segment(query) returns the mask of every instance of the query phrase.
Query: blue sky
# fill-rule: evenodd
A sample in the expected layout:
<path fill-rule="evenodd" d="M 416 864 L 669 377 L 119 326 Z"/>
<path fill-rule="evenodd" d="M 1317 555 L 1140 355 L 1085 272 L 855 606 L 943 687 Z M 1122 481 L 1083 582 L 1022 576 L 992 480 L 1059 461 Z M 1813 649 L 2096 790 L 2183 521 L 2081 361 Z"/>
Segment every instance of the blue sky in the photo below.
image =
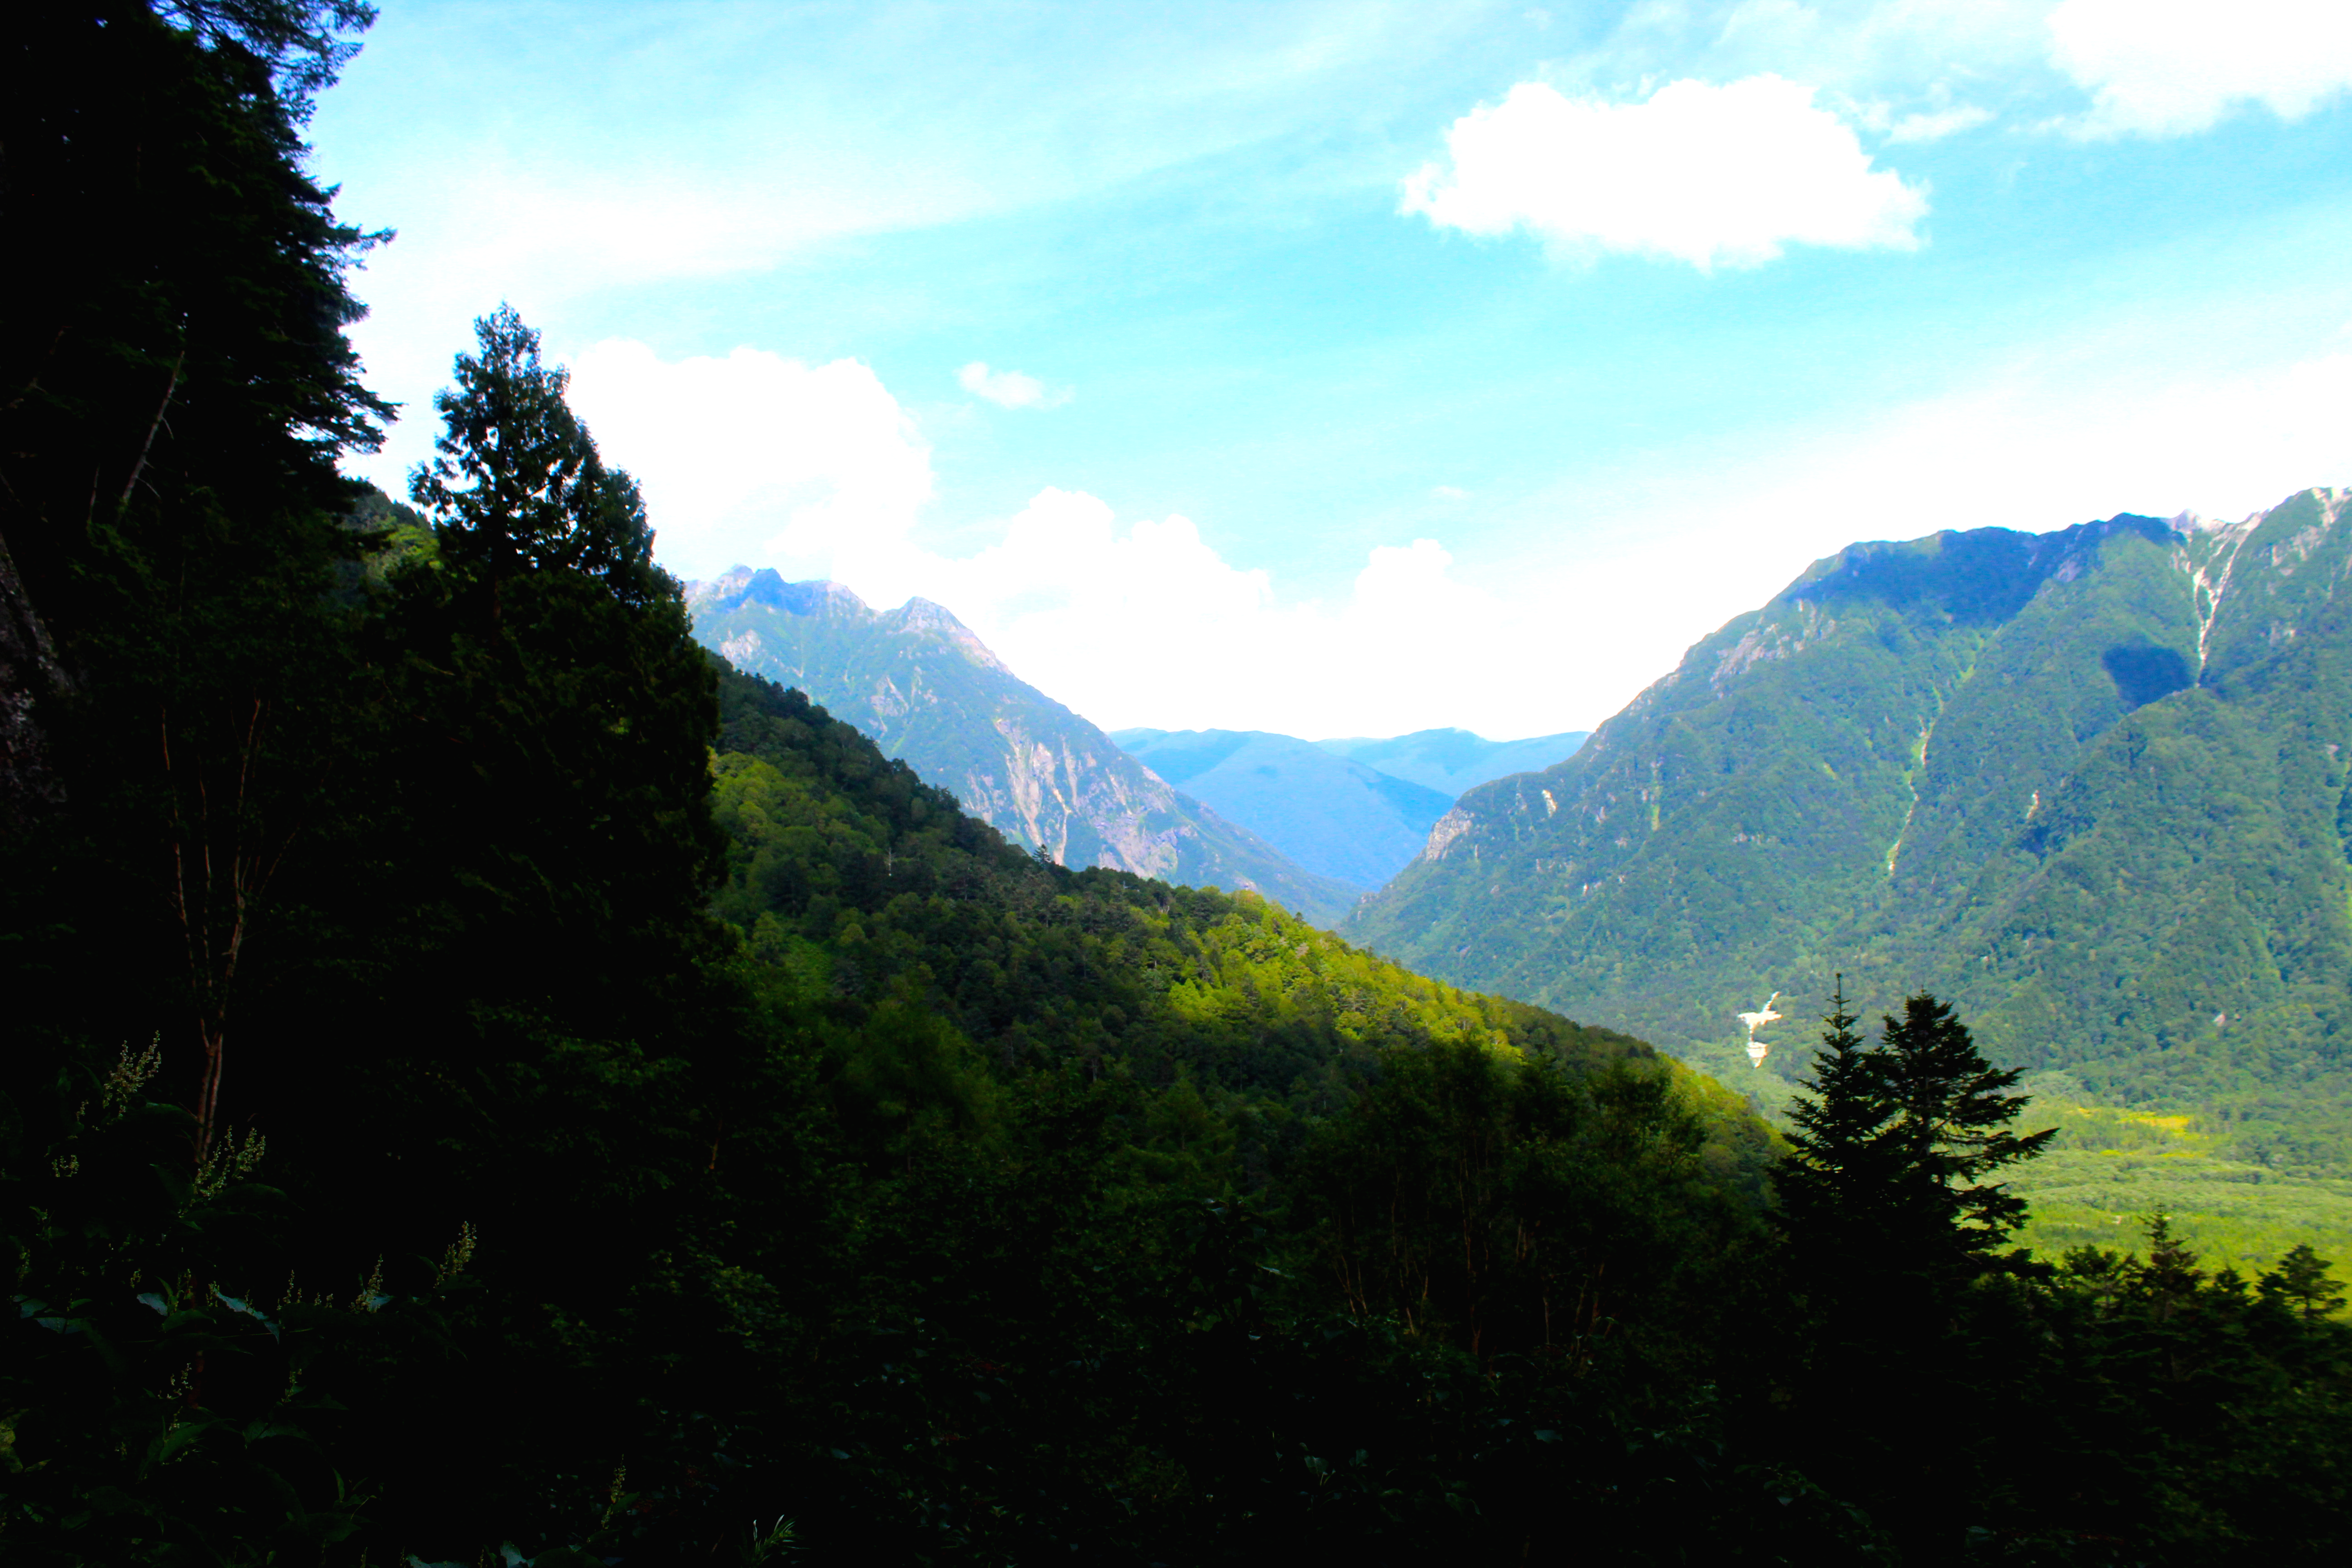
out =
<path fill-rule="evenodd" d="M 690 578 L 741 562 L 843 580 L 879 606 L 918 593 L 948 605 L 1030 680 L 1100 723 L 1374 734 L 1455 723 L 1500 738 L 1593 725 L 1672 667 L 1686 646 L 1847 542 L 1990 524 L 2041 531 L 2123 510 L 2239 517 L 2307 485 L 2352 483 L 2352 7 L 2261 0 L 1528 5 L 488 5 L 389 0 L 365 49 L 318 110 L 315 163 L 352 220 L 401 231 L 358 281 L 374 313 L 355 333 L 376 386 L 411 410 L 368 473 L 394 489 L 431 443 L 430 398 L 478 314 L 510 299 L 575 372 L 575 399 L 610 458 L 645 480 L 666 563 Z"/>

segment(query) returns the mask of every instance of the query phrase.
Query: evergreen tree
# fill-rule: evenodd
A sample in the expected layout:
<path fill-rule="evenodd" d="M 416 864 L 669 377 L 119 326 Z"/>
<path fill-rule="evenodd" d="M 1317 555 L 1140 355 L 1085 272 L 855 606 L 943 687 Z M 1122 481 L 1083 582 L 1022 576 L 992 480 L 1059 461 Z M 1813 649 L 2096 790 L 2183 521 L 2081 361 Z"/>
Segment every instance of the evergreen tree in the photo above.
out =
<path fill-rule="evenodd" d="M 2026 1104 L 2023 1097 L 2005 1093 L 2022 1075 L 1988 1064 L 1949 1006 L 1924 993 L 1906 998 L 1903 1016 L 1885 1019 L 1883 1045 L 1873 1064 L 1878 1097 L 1891 1121 L 1886 1131 L 1895 1204 L 1911 1255 L 1966 1277 L 1981 1270 L 1991 1249 L 2002 1243 L 2026 1215 L 2025 1201 L 1985 1177 L 2041 1152 L 2056 1133 L 2054 1128 L 2022 1135 L 2008 1130 Z"/>
<path fill-rule="evenodd" d="M 2259 1284 L 2263 1295 L 2289 1303 L 2303 1321 L 2311 1321 L 2329 1316 L 2341 1309 L 2347 1300 L 2347 1287 L 2331 1277 L 2329 1261 L 2320 1258 L 2308 1244 L 2297 1243 L 2283 1257 L 2279 1268 L 2263 1275 Z"/>
<path fill-rule="evenodd" d="M 1806 1353 L 1792 1400 L 1801 1441 L 1822 1453 L 1816 1476 L 1868 1508 L 1906 1548 L 1932 1559 L 1950 1550 L 1981 1502 L 1978 1470 L 1993 1449 L 1985 1401 L 1971 1394 L 1979 1371 L 1969 1288 L 1988 1270 L 1988 1252 L 2022 1215 L 2023 1202 L 1981 1178 L 2039 1150 L 2051 1135 L 2006 1132 L 2024 1100 L 2001 1094 L 2018 1077 L 1987 1064 L 1950 1009 L 1925 993 L 1906 999 L 1902 1018 L 1885 1018 L 1881 1045 L 1867 1047 L 1854 1032 L 1841 984 L 1815 1065 L 1814 1098 L 1798 1111 L 1792 1154 L 1775 1173 L 1791 1293 L 1806 1305 Z"/>
<path fill-rule="evenodd" d="M 119 2 L 26 7 L 0 48 L 0 827 L 8 831 L 0 901 L 26 939 L 6 953 L 19 1026 L 37 1038 L 98 1050 L 164 1034 L 163 1084 L 197 1108 L 200 1150 L 221 1123 L 231 1030 L 256 953 L 279 928 L 276 879 L 289 846 L 316 828 L 315 796 L 341 746 L 340 711 L 351 698 L 346 606 L 329 593 L 357 552 L 342 519 L 358 488 L 336 472 L 340 454 L 373 446 L 387 406 L 362 388 L 344 328 L 362 312 L 345 287 L 348 268 L 374 238 L 334 217 L 330 195 L 303 172 L 299 114 L 352 46 L 338 31 L 365 24 L 363 6 L 254 0 L 157 6 Z"/>
<path fill-rule="evenodd" d="M 1797 1256 L 1813 1266 L 1827 1256 L 1873 1247 L 1882 1240 L 1892 1205 L 1888 1163 L 1892 1151 L 1884 1135 L 1889 1117 L 1879 1064 L 1853 1027 L 1859 1017 L 1848 1011 L 1840 976 L 1809 1088 L 1812 1092 L 1792 1107 L 1791 1156 L 1774 1170 L 1774 1184 L 1780 1200 L 1779 1223 Z"/>
<path fill-rule="evenodd" d="M 519 572 L 561 569 L 596 580 L 625 605 L 644 605 L 676 589 L 652 563 L 652 536 L 637 486 L 627 474 L 605 468 L 592 439 L 565 401 L 569 371 L 541 362 L 540 336 L 507 304 L 475 323 L 480 352 L 457 360 L 455 386 L 436 394 L 434 405 L 446 423 L 433 460 L 413 477 L 412 499 L 436 519 L 445 560 L 478 568 L 492 587 Z"/>

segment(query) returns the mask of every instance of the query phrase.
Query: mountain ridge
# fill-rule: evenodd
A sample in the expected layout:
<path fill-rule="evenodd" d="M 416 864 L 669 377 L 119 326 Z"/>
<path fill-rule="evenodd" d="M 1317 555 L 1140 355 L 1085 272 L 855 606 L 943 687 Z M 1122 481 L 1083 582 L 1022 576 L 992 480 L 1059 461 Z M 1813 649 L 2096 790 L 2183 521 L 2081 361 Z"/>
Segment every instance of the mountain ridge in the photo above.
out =
<path fill-rule="evenodd" d="M 1511 741 L 1491 741 L 1466 730 L 1446 726 L 1390 737 L 1328 738 L 1313 743 L 1328 751 L 1456 798 L 1469 788 L 1515 773 L 1540 771 L 1568 758 L 1591 732 L 1577 731 Z"/>
<path fill-rule="evenodd" d="M 1110 739 L 1173 784 L 1263 837 L 1303 867 L 1368 890 L 1381 885 L 1413 857 L 1432 824 L 1451 805 L 1451 797 L 1292 736 L 1259 731 L 1129 729 L 1112 732 Z"/>
<path fill-rule="evenodd" d="M 946 607 L 920 598 L 877 613 L 845 585 L 822 580 L 788 584 L 775 571 L 740 566 L 688 589 L 688 607 L 697 639 L 739 668 L 802 689 L 995 827 L 1066 866 L 1099 865 L 1180 883 L 1255 889 L 1325 925 L 1338 919 L 1360 889 L 1303 869 L 1262 838 L 1171 787 L 1079 716 L 1021 679 Z"/>
<path fill-rule="evenodd" d="M 2235 1109 L 2242 1148 L 2297 1159 L 2300 1121 L 2345 1111 L 2339 1054 L 2352 1039 L 2352 873 L 2344 752 L 2352 743 L 2352 523 L 2343 491 L 2309 489 L 2238 523 L 2125 514 L 2040 535 L 1991 528 L 1855 544 L 1815 563 L 1762 605 L 1709 634 L 1561 764 L 1467 791 L 1404 872 L 1350 917 L 1349 936 L 1430 973 L 1629 1030 L 1768 1093 L 1803 1064 L 1801 1048 L 1777 1049 L 1758 1077 L 1741 1057 L 1734 1014 L 1777 989 L 1791 1019 L 1824 1012 L 1837 974 L 1867 1007 L 1924 987 L 1959 1003 L 1982 1038 L 2012 1066 L 2072 1073 L 2091 1091 L 2126 1104 L 2182 1100 Z"/>

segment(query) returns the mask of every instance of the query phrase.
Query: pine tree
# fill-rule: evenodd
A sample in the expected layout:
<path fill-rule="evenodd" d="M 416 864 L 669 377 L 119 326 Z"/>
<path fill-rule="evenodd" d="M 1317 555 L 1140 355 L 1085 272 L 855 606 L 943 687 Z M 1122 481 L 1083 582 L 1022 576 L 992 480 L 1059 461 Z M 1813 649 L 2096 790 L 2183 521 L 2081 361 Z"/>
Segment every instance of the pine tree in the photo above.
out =
<path fill-rule="evenodd" d="M 2259 1283 L 2263 1295 L 2290 1303 L 2303 1320 L 2310 1322 L 2341 1310 L 2347 1299 L 2347 1287 L 2331 1277 L 2329 1261 L 2317 1256 L 2308 1244 L 2298 1243 L 2284 1255 L 2278 1268 L 2265 1273 Z"/>
<path fill-rule="evenodd" d="M 1815 1473 L 1839 1493 L 1864 1503 L 1910 1554 L 1938 1560 L 1970 1521 L 1978 1468 L 1994 1448 L 1969 1326 L 1969 1286 L 1988 1270 L 1986 1254 L 2022 1216 L 2023 1202 L 1981 1178 L 2038 1152 L 2050 1134 L 2017 1135 L 2005 1131 L 2024 1102 L 2002 1093 L 2018 1077 L 1987 1064 L 1949 1008 L 1925 994 L 1907 998 L 1902 1018 L 1885 1018 L 1882 1045 L 1864 1047 L 1840 986 L 1815 1068 L 1813 1100 L 1797 1109 L 1792 1153 L 1775 1173 L 1790 1284 L 1807 1314 L 1807 1363 L 1791 1395 L 1798 1440 L 1824 1455 Z"/>
<path fill-rule="evenodd" d="M 329 193 L 305 174 L 299 124 L 306 102 L 357 46 L 339 34 L 369 19 L 365 6 L 288 0 L 195 0 L 154 6 L 123 4 L 20 7 L 0 47 L 0 920 L 29 933 L 0 967 L 29 1037 L 88 1036 L 101 1047 L 163 1033 L 168 1091 L 200 1108 L 200 1147 L 224 1114 L 242 1114 L 227 1036 L 248 1015 L 250 966 L 283 929 L 275 879 L 289 849 L 316 829 L 315 797 L 342 745 L 334 730 L 352 667 L 335 585 L 357 552 L 343 519 L 358 487 L 336 471 L 341 454 L 374 446 L 387 405 L 364 389 L 344 328 L 362 312 L 345 287 L 348 269 L 375 238 L 337 220 Z M 43 1053 L 19 1048 L 0 1079 Z M 105 972 L 107 986 L 60 982 Z"/>
<path fill-rule="evenodd" d="M 541 361 L 540 337 L 509 304 L 476 322 L 479 353 L 457 358 L 455 386 L 436 394 L 434 406 L 446 421 L 434 461 L 414 474 L 411 498 L 436 519 L 445 559 L 482 568 L 492 588 L 521 571 L 565 570 L 595 579 L 621 602 L 642 606 L 661 596 L 667 580 L 652 563 L 652 534 L 636 483 L 625 473 L 606 468 L 588 433 L 565 402 L 569 372 Z"/>
<path fill-rule="evenodd" d="M 2054 1129 L 2021 1135 L 2007 1130 L 2027 1103 L 2023 1097 L 2007 1094 L 2021 1074 L 1994 1068 L 1985 1060 L 1949 1006 L 1925 992 L 1906 999 L 1902 1018 L 1886 1017 L 1874 1073 L 1892 1123 L 1887 1131 L 1899 1214 L 1916 1255 L 1969 1273 L 2023 1221 L 2027 1206 L 2023 1199 L 1984 1178 L 2005 1167 L 2037 1155 L 2056 1133 Z"/>
<path fill-rule="evenodd" d="M 1814 1068 L 1811 1098 L 1800 1100 L 1790 1113 L 1799 1130 L 1790 1137 L 1794 1153 L 1775 1171 L 1780 1226 L 1800 1257 L 1815 1265 L 1822 1254 L 1869 1247 L 1884 1229 L 1891 1195 L 1888 1150 L 1884 1135 L 1890 1113 L 1882 1088 L 1880 1065 L 1853 1028 L 1859 1017 L 1849 1011 L 1840 977 Z"/>

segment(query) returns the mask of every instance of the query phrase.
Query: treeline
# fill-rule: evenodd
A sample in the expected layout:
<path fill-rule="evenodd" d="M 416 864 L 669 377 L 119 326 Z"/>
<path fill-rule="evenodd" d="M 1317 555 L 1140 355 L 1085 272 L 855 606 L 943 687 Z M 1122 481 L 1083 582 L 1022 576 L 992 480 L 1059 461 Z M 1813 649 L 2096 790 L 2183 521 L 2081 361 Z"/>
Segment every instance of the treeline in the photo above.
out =
<path fill-rule="evenodd" d="M 1944 1008 L 1916 997 L 1873 1047 L 1834 1018 L 1816 1112 L 1792 1147 L 1639 1041 L 1411 976 L 1265 903 L 1027 857 L 799 695 L 724 669 L 694 647 L 634 484 L 604 463 L 526 324 L 499 310 L 436 404 L 445 432 L 404 508 L 336 476 L 382 418 L 341 337 L 359 235 L 300 169 L 299 111 L 345 55 L 359 6 L 47 6 L 8 43 L 0 151 L 8 230 L 58 240 L 12 251 L 0 448 L 7 710 L 0 939 L 0 1226 L 16 1310 L 0 1327 L 0 1553 L 30 1563 L 880 1561 L 1490 1560 L 2331 1562 L 2343 1549 L 2352 1351 L 2326 1266 L 2305 1251 L 2258 1280 L 2207 1276 L 2158 1224 L 2144 1258 L 2086 1250 L 2051 1269 L 2008 1250 L 2019 1100 Z"/>

